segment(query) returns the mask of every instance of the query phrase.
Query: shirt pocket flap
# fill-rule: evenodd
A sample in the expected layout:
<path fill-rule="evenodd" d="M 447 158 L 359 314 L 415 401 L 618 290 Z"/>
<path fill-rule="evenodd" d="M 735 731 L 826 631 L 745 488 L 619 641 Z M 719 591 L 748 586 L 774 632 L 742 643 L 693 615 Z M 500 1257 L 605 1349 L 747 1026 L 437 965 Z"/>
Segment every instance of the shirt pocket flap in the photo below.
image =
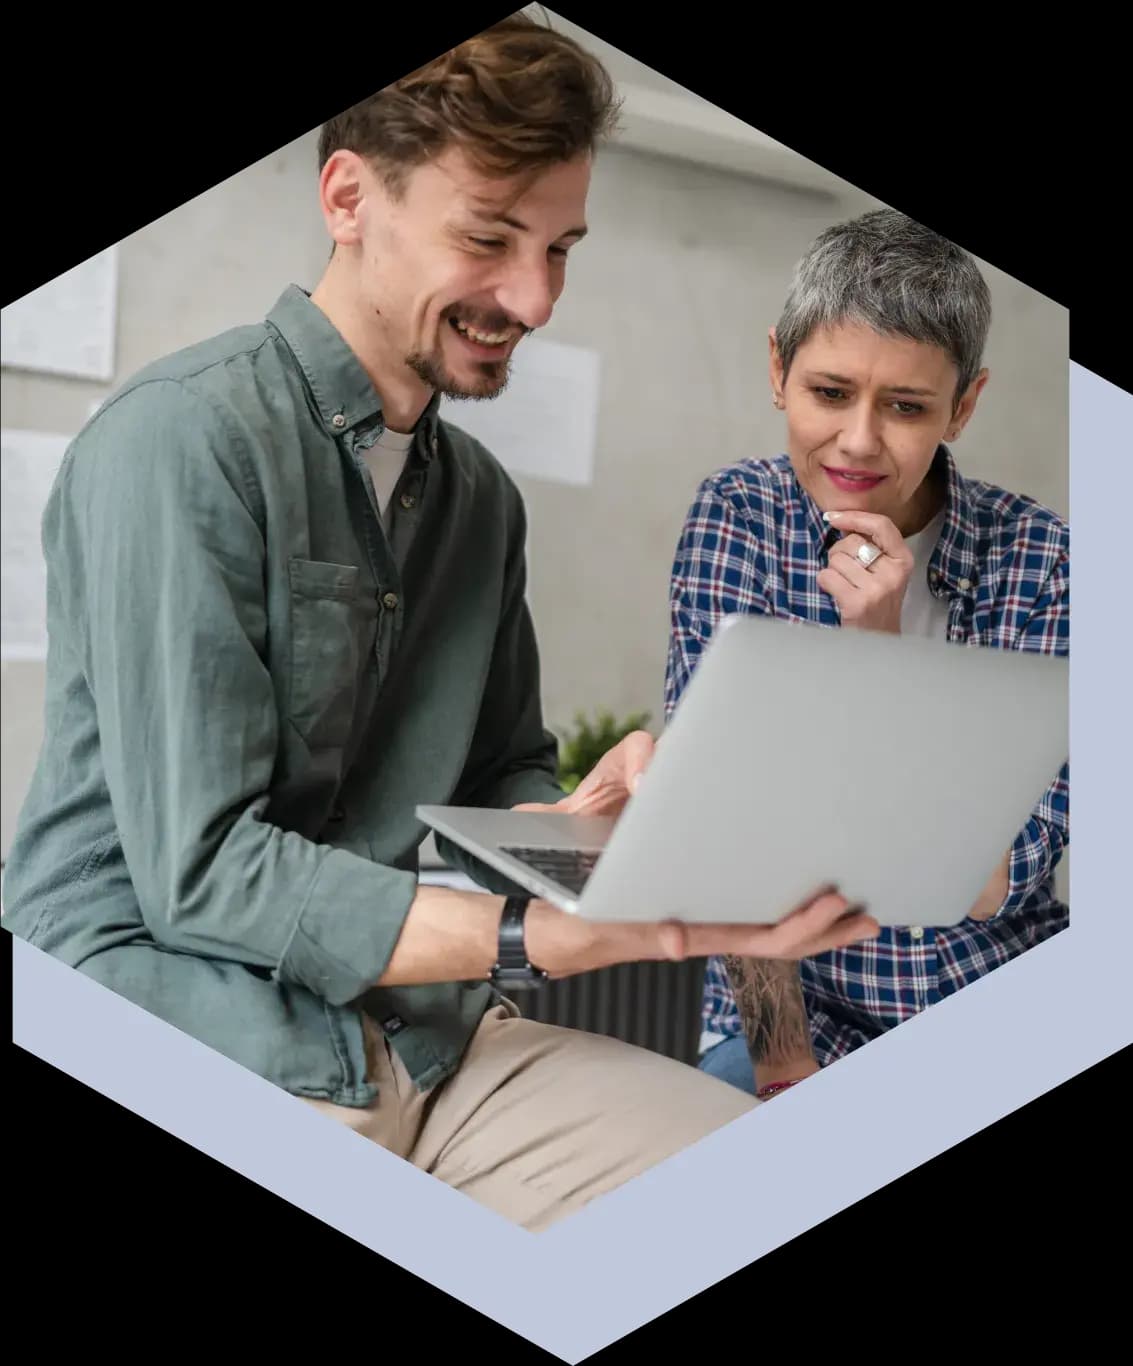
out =
<path fill-rule="evenodd" d="M 289 562 L 289 579 L 293 595 L 307 599 L 353 601 L 357 595 L 360 573 L 360 567 L 327 562 L 293 558 Z"/>
<path fill-rule="evenodd" d="M 294 558 L 288 563 L 291 594 L 289 718 L 312 751 L 341 749 L 347 742 L 353 726 L 361 674 L 372 649 L 378 609 L 374 594 L 365 592 L 360 567 Z"/>

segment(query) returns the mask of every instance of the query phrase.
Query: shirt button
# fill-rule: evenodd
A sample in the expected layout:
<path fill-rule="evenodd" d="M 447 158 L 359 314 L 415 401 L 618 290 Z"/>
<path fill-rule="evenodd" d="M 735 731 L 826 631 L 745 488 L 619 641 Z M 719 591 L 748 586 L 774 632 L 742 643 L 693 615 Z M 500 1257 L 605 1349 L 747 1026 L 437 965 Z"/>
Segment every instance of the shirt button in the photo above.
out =
<path fill-rule="evenodd" d="M 345 416 L 341 413 L 335 413 L 332 418 L 332 424 L 337 429 L 343 428 L 346 424 Z"/>
<path fill-rule="evenodd" d="M 414 496 L 408 493 L 401 494 L 400 502 L 402 507 L 407 510 L 415 506 L 416 500 Z"/>
<path fill-rule="evenodd" d="M 959 588 L 963 591 L 968 591 L 972 585 L 970 580 L 966 578 L 961 578 L 958 582 Z"/>
<path fill-rule="evenodd" d="M 390 610 L 394 610 L 398 605 L 398 599 L 397 595 L 391 592 L 387 592 L 383 597 L 382 601 L 384 606 Z"/>
<path fill-rule="evenodd" d="M 922 927 L 917 926 L 911 928 L 910 933 L 911 937 L 915 940 L 919 940 L 923 939 L 924 931 Z"/>

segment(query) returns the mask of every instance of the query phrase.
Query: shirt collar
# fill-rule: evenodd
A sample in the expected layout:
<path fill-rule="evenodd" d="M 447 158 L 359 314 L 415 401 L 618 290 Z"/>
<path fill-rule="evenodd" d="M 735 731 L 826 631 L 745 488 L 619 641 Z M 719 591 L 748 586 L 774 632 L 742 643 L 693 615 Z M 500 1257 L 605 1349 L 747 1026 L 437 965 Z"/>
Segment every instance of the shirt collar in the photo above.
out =
<path fill-rule="evenodd" d="M 324 426 L 331 435 L 340 436 L 374 422 L 382 413 L 381 398 L 354 352 L 323 311 L 312 301 L 309 293 L 297 285 L 291 285 L 282 294 L 268 315 L 268 322 L 279 333 L 294 355 L 304 375 Z M 437 451 L 440 393 L 435 393 L 418 422 L 417 429 L 425 439 L 417 444 L 426 460 Z"/>
<path fill-rule="evenodd" d="M 943 528 L 930 562 L 929 576 L 938 574 L 950 590 L 957 593 L 974 594 L 978 576 L 975 529 L 976 525 L 975 511 L 968 485 L 957 469 L 954 458 L 946 446 L 940 445 L 933 465 L 944 473 L 946 484 L 946 513 Z"/>
<path fill-rule="evenodd" d="M 974 528 L 975 524 L 971 495 L 948 447 L 940 444 L 934 458 L 931 473 L 944 479 L 946 492 L 944 525 L 930 561 L 929 578 L 938 577 L 953 593 L 974 594 L 977 580 L 977 561 Z M 813 498 L 801 485 L 788 461 L 787 466 L 794 486 L 801 517 L 817 555 L 825 554 L 840 534 L 823 520 L 823 513 Z"/>

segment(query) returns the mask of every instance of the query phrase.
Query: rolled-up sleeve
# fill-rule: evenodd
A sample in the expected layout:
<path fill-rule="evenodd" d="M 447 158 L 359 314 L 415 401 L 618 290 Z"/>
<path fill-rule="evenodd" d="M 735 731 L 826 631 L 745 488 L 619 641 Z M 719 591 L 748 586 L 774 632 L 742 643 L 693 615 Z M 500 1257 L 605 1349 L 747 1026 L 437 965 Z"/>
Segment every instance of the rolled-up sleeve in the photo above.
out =
<path fill-rule="evenodd" d="M 415 894 L 416 878 L 275 826 L 265 816 L 278 748 L 279 711 L 267 662 L 266 551 L 255 486 L 233 422 L 187 385 L 157 379 L 129 392 L 106 407 L 71 447 L 44 531 L 44 548 L 71 594 L 61 607 L 82 651 L 83 672 L 96 709 L 101 761 L 125 858 L 146 928 L 157 944 L 174 951 L 245 964 L 343 1005 L 375 984 L 388 962 Z"/>

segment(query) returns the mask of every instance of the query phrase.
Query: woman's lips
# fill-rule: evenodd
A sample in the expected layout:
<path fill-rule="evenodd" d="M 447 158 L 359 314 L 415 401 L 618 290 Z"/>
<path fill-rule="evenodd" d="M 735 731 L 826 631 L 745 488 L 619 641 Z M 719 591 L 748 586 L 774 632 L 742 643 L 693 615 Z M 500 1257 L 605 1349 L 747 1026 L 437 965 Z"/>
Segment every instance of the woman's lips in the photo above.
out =
<path fill-rule="evenodd" d="M 835 487 L 844 492 L 859 493 L 870 491 L 885 481 L 886 475 L 872 475 L 851 470 L 828 467 L 823 467 L 826 474 Z"/>

